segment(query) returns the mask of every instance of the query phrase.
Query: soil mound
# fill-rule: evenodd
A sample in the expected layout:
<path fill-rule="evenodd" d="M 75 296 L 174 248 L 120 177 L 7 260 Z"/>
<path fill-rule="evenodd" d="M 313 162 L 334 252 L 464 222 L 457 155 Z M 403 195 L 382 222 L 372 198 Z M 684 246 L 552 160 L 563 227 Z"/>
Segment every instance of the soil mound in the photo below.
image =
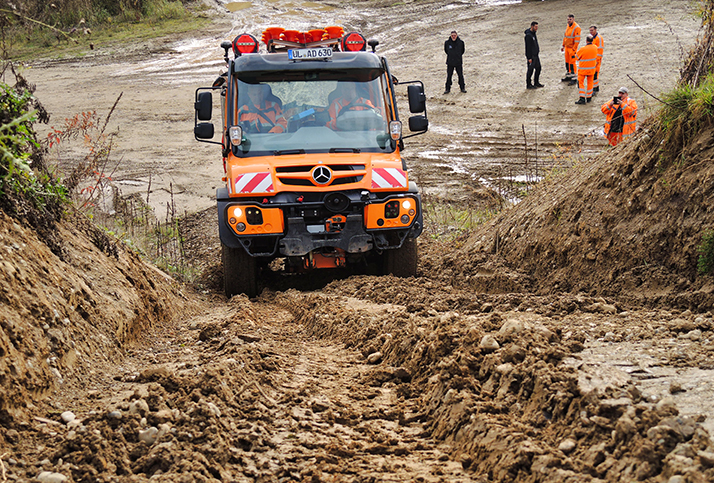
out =
<path fill-rule="evenodd" d="M 714 225 L 714 165 L 710 162 L 714 151 L 714 128 L 707 126 L 676 156 L 662 151 L 662 129 L 655 120 L 646 124 L 632 140 L 610 149 L 594 159 L 576 164 L 566 173 L 549 177 L 527 198 L 475 232 L 464 244 L 462 250 L 447 256 L 443 264 L 461 268 L 452 274 L 457 282 L 471 284 L 489 292 L 501 287 L 486 275 L 475 281 L 474 273 L 488 273 L 490 267 L 503 265 L 520 274 L 512 278 L 521 286 L 538 293 L 579 292 L 619 298 L 625 302 L 666 305 L 704 312 L 714 306 L 714 285 L 710 277 L 697 275 L 698 251 L 705 229 Z"/>
<path fill-rule="evenodd" d="M 134 341 L 149 329 L 190 308 L 188 299 L 170 277 L 144 262 L 134 253 L 127 250 L 79 215 L 69 216 L 55 225 L 52 246 L 60 248 L 61 259 L 36 232 L 0 211 L 0 266 L 0 356 L 0 421 L 6 422 L 20 415 L 60 386 L 87 376 L 103 363 L 117 357 L 125 343 Z"/>

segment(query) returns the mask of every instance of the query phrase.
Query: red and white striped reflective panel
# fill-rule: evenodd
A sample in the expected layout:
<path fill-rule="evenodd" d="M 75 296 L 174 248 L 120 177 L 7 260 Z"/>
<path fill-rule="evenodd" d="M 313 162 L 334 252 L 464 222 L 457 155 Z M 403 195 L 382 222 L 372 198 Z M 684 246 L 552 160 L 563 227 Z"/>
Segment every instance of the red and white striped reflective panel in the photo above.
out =
<path fill-rule="evenodd" d="M 372 170 L 372 188 L 407 188 L 407 181 L 406 172 L 396 168 L 376 168 Z"/>
<path fill-rule="evenodd" d="M 247 173 L 237 176 L 235 180 L 234 192 L 238 194 L 249 193 L 266 193 L 275 192 L 270 173 L 264 172 L 262 173 Z"/>

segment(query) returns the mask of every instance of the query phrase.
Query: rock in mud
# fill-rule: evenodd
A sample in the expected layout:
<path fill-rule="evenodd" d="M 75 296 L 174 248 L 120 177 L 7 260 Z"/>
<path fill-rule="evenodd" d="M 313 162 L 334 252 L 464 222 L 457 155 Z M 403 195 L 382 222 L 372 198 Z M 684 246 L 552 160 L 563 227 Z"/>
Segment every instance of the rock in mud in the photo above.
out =
<path fill-rule="evenodd" d="M 705 451 L 701 451 L 696 454 L 698 455 L 701 465 L 707 468 L 711 468 L 714 467 L 714 452 Z"/>
<path fill-rule="evenodd" d="M 573 440 L 569 438 L 567 438 L 561 442 L 558 448 L 561 451 L 565 454 L 569 454 L 570 453 L 574 450 L 576 446 L 576 442 Z"/>
<path fill-rule="evenodd" d="M 496 350 L 500 347 L 498 343 L 494 337 L 490 335 L 485 335 L 481 340 L 479 346 L 483 351 L 488 352 L 492 352 Z"/>
<path fill-rule="evenodd" d="M 139 440 L 145 443 L 150 446 L 156 442 L 158 435 L 159 430 L 155 427 L 150 427 L 146 429 L 139 431 Z"/>
<path fill-rule="evenodd" d="M 128 410 L 129 414 L 134 414 L 144 416 L 149 412 L 149 407 L 146 401 L 142 399 L 138 399 L 130 403 Z"/>
<path fill-rule="evenodd" d="M 37 480 L 41 483 L 63 483 L 69 480 L 65 475 L 59 473 L 49 472 L 47 471 L 43 471 L 37 476 Z"/>
<path fill-rule="evenodd" d="M 69 423 L 73 421 L 76 417 L 74 413 L 70 411 L 66 411 L 61 414 L 62 419 L 65 423 Z"/>
<path fill-rule="evenodd" d="M 380 362 L 383 356 L 381 352 L 377 352 L 371 353 L 367 358 L 367 362 L 370 364 L 376 364 Z"/>

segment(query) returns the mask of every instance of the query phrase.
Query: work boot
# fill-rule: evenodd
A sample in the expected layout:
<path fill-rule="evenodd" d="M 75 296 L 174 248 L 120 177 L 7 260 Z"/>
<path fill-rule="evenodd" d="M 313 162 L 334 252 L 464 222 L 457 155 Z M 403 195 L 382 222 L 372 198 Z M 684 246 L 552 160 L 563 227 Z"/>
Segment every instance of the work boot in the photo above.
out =
<path fill-rule="evenodd" d="M 574 79 L 571 79 L 568 85 L 570 86 L 577 85 L 578 82 Z"/>
<path fill-rule="evenodd" d="M 538 82 L 537 82 L 533 85 L 537 88 L 539 88 L 546 87 L 544 85 Z"/>
<path fill-rule="evenodd" d="M 531 84 L 527 84 L 527 87 L 525 87 L 529 90 L 534 89 L 536 89 L 536 86 L 535 86 Z"/>
<path fill-rule="evenodd" d="M 581 105 L 585 105 L 586 103 L 586 101 L 584 97 L 580 97 L 579 100 L 574 104 Z"/>
<path fill-rule="evenodd" d="M 444 94 L 448 94 L 450 93 L 450 89 L 446 89 L 444 92 Z"/>
<path fill-rule="evenodd" d="M 460 91 L 462 93 L 467 93 L 467 90 L 465 88 L 461 88 Z"/>
<path fill-rule="evenodd" d="M 561 82 L 568 82 L 572 80 L 572 76 L 570 74 L 566 74 L 566 76 L 561 79 Z"/>
<path fill-rule="evenodd" d="M 593 93 L 595 94 L 599 92 L 599 86 L 597 86 L 593 88 Z"/>
<path fill-rule="evenodd" d="M 590 98 L 589 96 L 586 100 L 587 103 L 590 103 L 592 100 L 591 96 Z"/>

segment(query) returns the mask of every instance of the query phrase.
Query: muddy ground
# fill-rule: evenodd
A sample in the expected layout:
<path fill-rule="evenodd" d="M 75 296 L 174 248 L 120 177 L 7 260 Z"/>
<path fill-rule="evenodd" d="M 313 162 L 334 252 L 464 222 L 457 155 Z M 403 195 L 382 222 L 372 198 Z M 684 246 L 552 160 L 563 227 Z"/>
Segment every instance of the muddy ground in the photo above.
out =
<path fill-rule="evenodd" d="M 193 93 L 198 86 L 209 86 L 224 66 L 220 42 L 247 31 L 257 36 L 267 26 L 290 25 L 299 30 L 338 23 L 381 41 L 377 50 L 387 57 L 394 75 L 403 81 L 419 79 L 425 83 L 430 133 L 408 140 L 404 155 L 424 192 L 459 203 L 492 200 L 491 188 L 510 196 L 519 189 L 518 181 L 533 181 L 550 173 L 553 166 L 566 166 L 607 146 L 601 132 L 605 117 L 598 108 L 624 84 L 639 103 L 641 120 L 659 104 L 635 86 L 628 76 L 657 97 L 679 78 L 679 69 L 699 30 L 700 20 L 693 15 L 689 0 L 642 2 L 617 0 L 589 2 L 562 0 L 518 3 L 493 1 L 469 2 L 424 1 L 399 3 L 279 2 L 262 0 L 232 4 L 247 7 L 230 14 L 225 7 L 216 7 L 214 28 L 182 38 L 141 41 L 133 45 L 96 46 L 80 61 L 40 61 L 29 64 L 25 76 L 38 87 L 36 93 L 52 116 L 50 125 L 61 129 L 65 119 L 93 109 L 104 119 L 121 94 L 106 131 L 118 131 L 113 159 L 103 173 L 111 176 L 124 195 L 140 192 L 161 215 L 169 202 L 181 213 L 210 208 L 223 172 L 218 147 L 193 140 Z M 576 106 L 577 88 L 563 83 L 564 61 L 560 49 L 567 13 L 574 13 L 584 32 L 594 23 L 607 43 L 601 75 L 601 96 L 588 106 Z M 465 43 L 464 69 L 468 93 L 443 95 L 446 74 L 443 42 L 455 28 Z M 524 31 L 533 19 L 539 21 L 543 89 L 525 90 Z M 83 153 L 80 146 L 69 144 L 60 150 L 62 163 L 75 164 Z"/>
<path fill-rule="evenodd" d="M 676 81 L 680 55 L 696 36 L 698 21 L 689 14 L 688 2 L 656 1 L 646 3 L 550 1 L 497 6 L 416 1 L 405 5 L 316 3 L 283 5 L 265 1 L 217 18 L 215 31 L 178 42 L 158 42 L 96 54 L 82 61 L 40 61 L 25 72 L 55 121 L 89 109 L 108 110 L 120 93 L 124 93 L 110 122 L 119 130 L 115 179 L 123 194 L 146 193 L 160 214 L 171 199 L 189 214 L 183 224 L 187 258 L 201 269 L 200 290 L 179 284 L 120 245 L 110 245 L 90 226 L 70 219 L 59 228 L 64 250 L 57 255 L 18 222 L 4 215 L 0 219 L 0 355 L 0 480 L 5 481 L 521 481 L 527 482 L 638 481 L 701 482 L 714 480 L 713 412 L 714 330 L 710 305 L 673 303 L 625 294 L 628 284 L 607 292 L 591 286 L 586 263 L 572 264 L 582 286 L 560 271 L 560 282 L 528 265 L 527 218 L 547 220 L 548 198 L 558 198 L 566 216 L 574 203 L 554 187 L 561 179 L 584 199 L 609 187 L 587 182 L 596 170 L 607 169 L 608 158 L 586 158 L 606 145 L 599 136 L 585 136 L 603 123 L 598 105 L 575 106 L 576 91 L 560 82 L 562 60 L 557 49 L 567 13 L 574 13 L 584 26 L 596 22 L 607 43 L 602 93 L 628 83 L 628 73 L 656 96 Z M 538 134 L 539 166 L 592 162 L 592 169 L 570 169 L 572 178 L 551 178 L 530 207 L 491 222 L 494 230 L 455 240 L 420 237 L 420 275 L 414 279 L 327 274 L 323 277 L 270 276 L 257 299 L 223 297 L 211 197 L 221 175 L 217 150 L 191 140 L 193 89 L 210 82 L 220 66 L 217 44 L 248 25 L 252 31 L 291 20 L 299 10 L 315 16 L 317 24 L 343 23 L 379 39 L 398 78 L 420 78 L 426 82 L 431 133 L 408 142 L 408 160 L 426 193 L 482 207 L 503 174 L 537 175 L 519 161 L 524 156 L 522 126 Z M 443 66 L 432 58 L 454 26 L 467 43 L 467 93 L 442 96 Z M 539 19 L 545 89 L 525 91 L 521 34 L 533 18 Z M 570 239 L 558 249 L 559 232 L 552 229 L 554 274 Z M 495 237 L 517 264 L 488 256 Z M 644 116 L 655 104 L 633 88 Z M 82 148 L 71 145 L 62 154 L 69 165 Z M 619 258 L 589 270 L 604 275 Z M 547 264 L 547 251 L 539 249 L 533 263 Z M 676 294 L 677 281 L 658 289 Z M 629 159 L 619 147 L 611 161 L 617 159 Z"/>

